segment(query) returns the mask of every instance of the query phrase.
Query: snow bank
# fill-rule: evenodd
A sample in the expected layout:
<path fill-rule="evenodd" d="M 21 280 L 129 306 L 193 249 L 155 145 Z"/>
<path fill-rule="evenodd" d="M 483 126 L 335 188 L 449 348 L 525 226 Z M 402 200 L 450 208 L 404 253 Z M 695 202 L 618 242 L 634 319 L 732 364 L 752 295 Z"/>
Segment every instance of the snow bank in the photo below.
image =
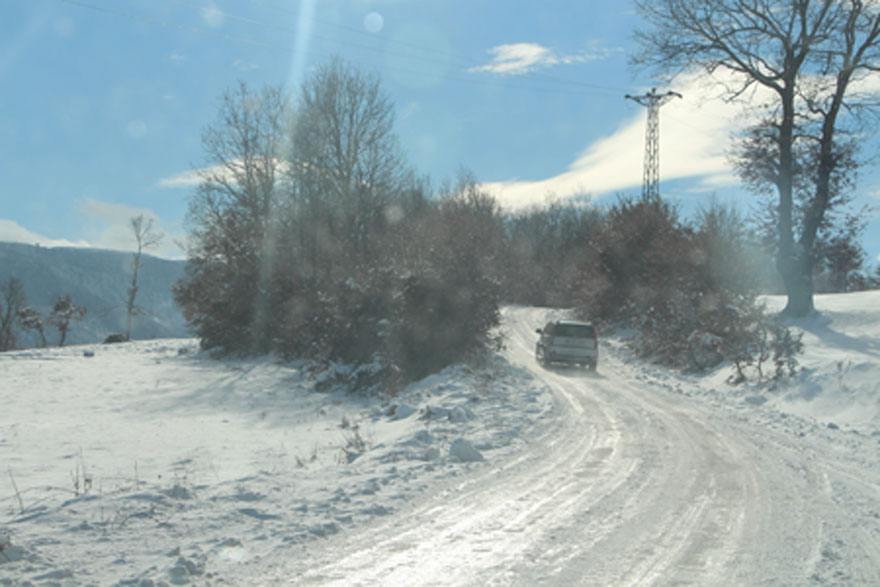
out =
<path fill-rule="evenodd" d="M 729 364 L 723 364 L 711 372 L 697 375 L 679 375 L 663 369 L 642 365 L 642 378 L 648 374 L 673 389 L 688 395 L 698 395 L 715 403 L 763 410 L 765 417 L 774 421 L 793 415 L 824 426 L 880 436 L 880 290 L 845 294 L 815 296 L 816 311 L 809 317 L 787 322 L 793 331 L 803 335 L 804 353 L 798 356 L 799 373 L 776 384 L 745 384 L 732 386 L 727 381 L 733 370 Z M 770 311 L 779 311 L 785 306 L 785 297 L 772 295 L 765 300 Z M 612 341 L 611 345 L 620 353 L 626 352 L 621 345 Z"/>
<path fill-rule="evenodd" d="M 816 313 L 804 319 L 790 322 L 793 329 L 803 333 L 805 351 L 801 361 L 803 370 L 799 377 L 782 385 L 771 397 L 771 406 L 786 412 L 815 419 L 829 425 L 880 433 L 880 291 L 815 296 Z M 784 298 L 770 301 L 778 307 L 783 306 Z"/>
<path fill-rule="evenodd" d="M 198 353 L 194 340 L 176 339 L 0 353 L 0 405 L 0 462 L 5 470 L 0 485 L 0 582 L 53 582 L 57 584 L 179 584 L 221 581 L 225 575 L 247 576 L 247 567 L 258 568 L 264 557 L 278 550 L 296 556 L 297 545 L 351 531 L 379 516 L 395 513 L 438 484 L 523 450 L 536 426 L 546 426 L 553 408 L 552 395 L 525 370 L 514 367 L 499 357 L 484 369 L 452 368 L 412 385 L 392 400 L 365 399 L 332 386 L 340 367 L 329 373 L 314 373 L 303 364 L 282 364 L 268 359 L 216 361 Z"/>

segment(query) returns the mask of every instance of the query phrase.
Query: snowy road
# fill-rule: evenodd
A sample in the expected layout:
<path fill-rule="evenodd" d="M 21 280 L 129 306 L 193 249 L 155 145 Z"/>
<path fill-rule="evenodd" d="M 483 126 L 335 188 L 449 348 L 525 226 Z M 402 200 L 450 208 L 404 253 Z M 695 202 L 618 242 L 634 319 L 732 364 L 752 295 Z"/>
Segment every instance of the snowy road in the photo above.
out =
<path fill-rule="evenodd" d="M 507 313 L 508 361 L 531 370 L 551 388 L 557 401 L 558 419 L 530 441 L 530 449 L 511 461 L 491 464 L 408 508 L 361 531 L 341 534 L 275 564 L 263 581 L 355 585 L 515 585 L 744 584 L 800 585 L 805 583 L 880 584 L 880 476 L 871 459 L 876 455 L 876 439 L 859 438 L 850 445 L 805 436 L 784 420 L 762 422 L 673 388 L 646 373 L 644 366 L 624 364 L 621 354 L 604 347 L 598 373 L 541 369 L 533 359 L 534 327 L 542 322 L 542 311 L 524 309 Z"/>

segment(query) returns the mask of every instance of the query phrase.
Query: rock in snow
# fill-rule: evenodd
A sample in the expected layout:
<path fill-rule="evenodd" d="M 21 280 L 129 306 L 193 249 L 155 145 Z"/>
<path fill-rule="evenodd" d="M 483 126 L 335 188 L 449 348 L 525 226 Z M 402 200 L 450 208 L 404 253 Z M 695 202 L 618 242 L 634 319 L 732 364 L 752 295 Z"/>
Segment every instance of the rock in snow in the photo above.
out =
<path fill-rule="evenodd" d="M 463 438 L 459 438 L 452 442 L 449 452 L 450 458 L 463 462 L 476 462 L 484 460 L 482 454 L 467 440 Z"/>

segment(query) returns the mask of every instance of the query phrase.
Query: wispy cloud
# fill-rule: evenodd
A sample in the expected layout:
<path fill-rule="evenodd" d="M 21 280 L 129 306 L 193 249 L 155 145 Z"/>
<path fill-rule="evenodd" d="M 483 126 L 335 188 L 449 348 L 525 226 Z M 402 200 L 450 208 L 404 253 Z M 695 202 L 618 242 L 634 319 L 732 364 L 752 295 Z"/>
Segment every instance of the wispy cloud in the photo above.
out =
<path fill-rule="evenodd" d="M 165 258 L 176 259 L 185 257 L 184 251 L 177 243 L 186 241 L 182 229 L 177 223 L 169 225 L 151 210 L 120 204 L 104 202 L 89 198 L 84 198 L 76 203 L 76 214 L 69 218 L 65 226 L 66 230 L 80 234 L 78 239 L 52 238 L 32 231 L 9 219 L 0 219 L 0 241 L 16 242 L 47 247 L 72 247 L 132 251 L 136 243 L 130 227 L 130 220 L 139 215 L 154 221 L 154 230 L 165 234 L 158 248 L 147 251 L 151 254 Z"/>
<path fill-rule="evenodd" d="M 398 115 L 400 119 L 406 119 L 416 114 L 421 110 L 421 105 L 417 102 L 413 101 L 408 103 L 403 107 L 399 111 Z"/>
<path fill-rule="evenodd" d="M 151 254 L 167 258 L 182 258 L 183 252 L 177 243 L 184 240 L 181 228 L 175 225 L 170 227 L 152 210 L 115 203 L 105 202 L 86 197 L 77 203 L 77 208 L 82 217 L 85 236 L 90 245 L 97 248 L 125 251 L 132 250 L 135 243 L 130 224 L 132 218 L 141 215 L 146 219 L 153 221 L 153 229 L 157 232 L 162 232 L 164 236 L 158 247 L 147 252 Z"/>
<path fill-rule="evenodd" d="M 218 28 L 222 27 L 226 19 L 226 14 L 217 8 L 216 3 L 212 0 L 208 0 L 208 1 L 202 10 L 202 21 L 208 26 L 214 28 Z"/>
<path fill-rule="evenodd" d="M 717 99 L 717 90 L 697 80 L 679 80 L 674 87 L 685 96 L 670 102 L 660 111 L 660 167 L 661 181 L 694 177 L 707 192 L 717 188 L 737 184 L 726 154 L 731 132 L 743 122 L 743 108 Z M 588 146 L 559 174 L 540 180 L 524 181 L 516 178 L 482 184 L 506 209 L 516 209 L 545 203 L 551 194 L 560 200 L 586 194 L 600 196 L 626 190 L 637 190 L 641 187 L 644 160 L 645 110 L 633 103 L 633 114 L 613 133 Z"/>
<path fill-rule="evenodd" d="M 260 65 L 240 58 L 233 60 L 232 67 L 240 71 L 245 72 L 258 69 L 260 68 Z"/>
<path fill-rule="evenodd" d="M 207 168 L 202 170 L 196 169 L 183 172 L 161 179 L 157 183 L 158 187 L 169 188 L 190 188 L 199 185 L 203 180 L 203 173 L 209 172 Z M 220 168 L 219 166 L 212 168 L 219 172 Z"/>
<path fill-rule="evenodd" d="M 90 198 L 84 198 L 78 202 L 77 207 L 79 211 L 87 216 L 108 224 L 122 224 L 127 231 L 129 220 L 133 217 L 141 215 L 148 219 L 158 220 L 158 217 L 150 210 L 117 203 L 104 202 Z"/>
<path fill-rule="evenodd" d="M 221 164 L 188 170 L 162 179 L 157 182 L 158 187 L 167 188 L 189 188 L 197 186 L 204 182 L 218 183 L 221 181 L 236 182 L 236 168 L 243 174 L 244 164 L 241 160 L 231 160 L 226 166 Z M 283 174 L 290 168 L 289 163 L 281 159 L 275 159 L 276 173 Z M 281 181 L 283 177 L 276 178 Z"/>
<path fill-rule="evenodd" d="M 485 72 L 503 75 L 518 75 L 557 65 L 587 62 L 606 58 L 618 50 L 611 49 L 598 49 L 568 54 L 561 54 L 550 48 L 534 43 L 514 43 L 499 45 L 488 50 L 493 59 L 487 64 L 471 68 L 469 72 Z"/>
<path fill-rule="evenodd" d="M 0 219 L 0 241 L 5 242 L 13 242 L 50 247 L 86 247 L 91 246 L 85 241 L 72 241 L 65 239 L 61 239 L 51 238 L 31 231 L 23 227 L 13 220 L 5 219 Z"/>

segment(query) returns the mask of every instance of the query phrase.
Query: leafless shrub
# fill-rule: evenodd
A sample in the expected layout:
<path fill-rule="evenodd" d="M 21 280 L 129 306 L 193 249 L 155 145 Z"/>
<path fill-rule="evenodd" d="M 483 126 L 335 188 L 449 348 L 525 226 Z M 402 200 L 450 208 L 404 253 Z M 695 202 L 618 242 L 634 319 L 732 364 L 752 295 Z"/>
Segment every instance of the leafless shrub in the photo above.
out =
<path fill-rule="evenodd" d="M 343 439 L 344 443 L 341 448 L 341 453 L 339 459 L 340 464 L 350 464 L 367 450 L 368 446 L 367 440 L 363 438 L 358 428 L 356 427 L 343 432 Z"/>

